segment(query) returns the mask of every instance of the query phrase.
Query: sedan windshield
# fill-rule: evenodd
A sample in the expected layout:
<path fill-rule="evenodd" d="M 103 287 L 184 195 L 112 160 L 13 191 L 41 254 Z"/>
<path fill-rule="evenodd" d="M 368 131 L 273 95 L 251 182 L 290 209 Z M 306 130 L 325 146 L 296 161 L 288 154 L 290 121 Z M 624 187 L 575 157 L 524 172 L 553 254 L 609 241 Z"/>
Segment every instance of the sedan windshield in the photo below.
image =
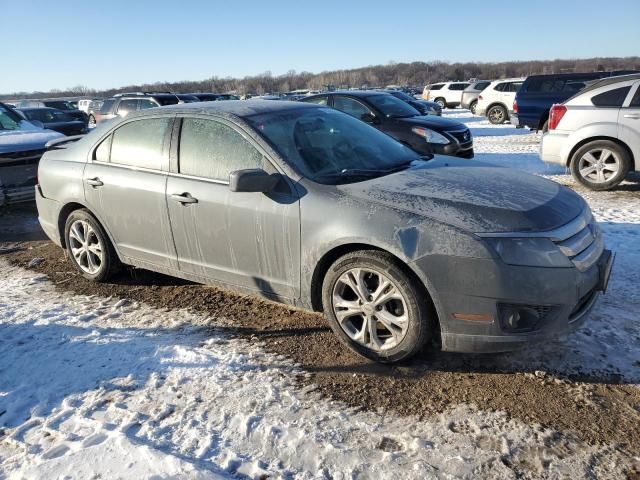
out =
<path fill-rule="evenodd" d="M 29 122 L 23 119 L 20 115 L 8 108 L 0 105 L 0 130 L 25 131 L 32 131 L 41 130 Z"/>
<path fill-rule="evenodd" d="M 335 184 L 350 183 L 389 174 L 408 167 L 411 162 L 421 160 L 417 153 L 363 122 L 348 115 L 329 108 L 304 108 L 297 110 L 254 115 L 246 118 L 269 142 L 291 166 L 304 176 L 318 183 Z"/>
<path fill-rule="evenodd" d="M 385 94 L 383 95 L 373 95 L 366 97 L 369 102 L 384 114 L 387 118 L 400 118 L 417 116 L 421 115 L 420 112 L 413 107 L 401 100 L 389 94 Z"/>

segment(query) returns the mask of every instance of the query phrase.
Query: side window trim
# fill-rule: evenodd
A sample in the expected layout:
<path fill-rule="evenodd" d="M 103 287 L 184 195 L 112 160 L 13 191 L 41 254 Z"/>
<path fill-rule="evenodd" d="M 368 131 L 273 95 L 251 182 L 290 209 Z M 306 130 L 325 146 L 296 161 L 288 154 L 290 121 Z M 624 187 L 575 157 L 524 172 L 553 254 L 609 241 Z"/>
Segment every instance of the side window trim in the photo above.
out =
<path fill-rule="evenodd" d="M 637 81 L 632 85 L 631 90 L 628 95 L 624 102 L 622 108 L 631 108 L 636 109 L 640 108 L 640 81 Z"/>

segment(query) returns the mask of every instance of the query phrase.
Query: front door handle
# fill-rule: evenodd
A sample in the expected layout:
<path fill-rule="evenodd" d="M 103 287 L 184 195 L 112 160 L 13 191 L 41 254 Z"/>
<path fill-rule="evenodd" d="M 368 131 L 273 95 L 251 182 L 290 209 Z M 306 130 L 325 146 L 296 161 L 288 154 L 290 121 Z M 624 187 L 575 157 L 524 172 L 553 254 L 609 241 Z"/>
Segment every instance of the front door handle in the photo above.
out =
<path fill-rule="evenodd" d="M 86 183 L 91 186 L 95 187 L 99 187 L 104 185 L 104 183 L 97 177 L 93 177 L 95 178 L 90 178 L 86 180 Z"/>
<path fill-rule="evenodd" d="M 198 199 L 193 197 L 187 192 L 188 193 L 177 194 L 173 194 L 171 195 L 171 199 L 182 204 L 191 204 L 198 203 Z"/>
<path fill-rule="evenodd" d="M 640 119 L 640 114 L 623 114 L 624 118 L 636 119 Z"/>

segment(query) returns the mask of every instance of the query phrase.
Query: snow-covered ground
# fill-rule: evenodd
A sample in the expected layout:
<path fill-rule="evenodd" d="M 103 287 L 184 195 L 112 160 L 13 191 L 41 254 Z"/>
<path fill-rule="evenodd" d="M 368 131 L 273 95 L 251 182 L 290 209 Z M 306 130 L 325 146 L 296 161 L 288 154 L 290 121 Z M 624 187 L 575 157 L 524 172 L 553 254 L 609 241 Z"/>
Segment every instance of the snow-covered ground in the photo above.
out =
<path fill-rule="evenodd" d="M 459 405 L 435 417 L 422 419 L 353 410 L 317 394 L 312 387 L 300 388 L 295 380 L 306 373 L 285 358 L 265 353 L 260 344 L 229 338 L 213 319 L 182 311 L 166 311 L 123 300 L 59 293 L 45 277 L 8 265 L 0 259 L 0 478 L 148 479 L 249 477 L 254 478 L 517 478 L 513 465 L 533 477 L 546 474 L 553 478 L 578 478 L 589 472 L 604 478 L 621 478 L 624 461 L 616 449 L 606 445 L 590 446 L 566 436 L 559 442 L 556 432 L 509 418 L 501 412 L 484 412 L 471 405 Z M 534 364 L 547 371 L 617 374 L 627 382 L 640 383 L 640 320 L 636 312 L 640 311 L 640 197 L 588 196 L 591 206 L 604 227 L 607 243 L 618 255 L 609 293 L 601 299 L 586 327 L 568 338 L 508 357 L 508 362 Z M 539 136 L 507 126 L 495 127 L 463 111 L 445 112 L 472 127 L 478 159 L 548 175 L 565 173 L 545 167 L 536 155 Z"/>

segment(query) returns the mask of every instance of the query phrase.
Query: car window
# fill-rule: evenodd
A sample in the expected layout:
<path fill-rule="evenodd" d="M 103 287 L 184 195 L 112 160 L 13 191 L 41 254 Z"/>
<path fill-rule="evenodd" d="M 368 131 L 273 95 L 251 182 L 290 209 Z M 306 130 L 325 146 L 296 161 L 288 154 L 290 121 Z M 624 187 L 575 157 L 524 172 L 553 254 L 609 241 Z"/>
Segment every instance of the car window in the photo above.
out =
<path fill-rule="evenodd" d="M 112 135 L 108 135 L 110 136 L 101 142 L 94 152 L 93 159 L 97 161 L 104 162 L 109 162 L 110 149 L 111 145 Z"/>
<path fill-rule="evenodd" d="M 55 108 L 61 110 L 74 110 L 75 108 L 70 102 L 64 101 L 45 101 L 44 105 L 51 108 Z"/>
<path fill-rule="evenodd" d="M 449 85 L 449 90 L 460 91 L 465 89 L 465 88 L 470 85 L 467 83 L 453 83 Z"/>
<path fill-rule="evenodd" d="M 158 105 L 154 102 L 152 100 L 146 99 L 139 99 L 138 102 L 138 107 L 140 110 L 157 107 Z"/>
<path fill-rule="evenodd" d="M 445 85 L 443 84 L 434 84 L 427 86 L 428 90 L 440 90 Z"/>
<path fill-rule="evenodd" d="M 161 170 L 165 152 L 165 135 L 171 118 L 154 118 L 140 120 L 128 123 L 117 129 L 113 135 L 110 159 L 112 163 L 152 169 Z"/>
<path fill-rule="evenodd" d="M 356 118 L 360 119 L 363 114 L 371 113 L 370 109 L 366 106 L 360 102 L 352 98 L 339 95 L 334 96 L 334 102 L 333 104 L 334 108 L 338 110 L 348 114 Z"/>
<path fill-rule="evenodd" d="M 591 99 L 592 104 L 598 107 L 622 107 L 623 104 L 632 86 L 626 86 L 628 87 L 623 87 L 612 89 L 594 96 Z"/>
<path fill-rule="evenodd" d="M 518 92 L 523 82 L 511 82 L 507 84 L 506 85 L 504 91 L 507 92 Z"/>
<path fill-rule="evenodd" d="M 308 99 L 303 99 L 303 101 L 309 103 L 313 103 L 322 105 L 326 105 L 327 103 L 328 97 L 326 96 L 317 96 L 319 97 L 315 97 Z"/>
<path fill-rule="evenodd" d="M 367 97 L 367 100 L 387 117 L 392 118 L 397 118 L 410 117 L 420 115 L 420 112 L 407 103 L 391 95 L 372 95 Z"/>
<path fill-rule="evenodd" d="M 99 113 L 105 114 L 110 113 L 116 101 L 115 99 L 108 99 L 103 102 L 99 109 Z"/>
<path fill-rule="evenodd" d="M 255 168 L 262 168 L 263 164 L 262 154 L 239 133 L 231 127 L 216 121 L 204 119 L 185 118 L 182 125 L 179 149 L 179 173 L 228 182 L 230 173 L 236 170 Z"/>
<path fill-rule="evenodd" d="M 137 110 L 138 99 L 122 99 L 117 108 L 117 113 L 124 116 L 130 112 Z"/>
<path fill-rule="evenodd" d="M 639 85 L 634 96 L 630 103 L 630 107 L 640 107 L 640 87 Z"/>
<path fill-rule="evenodd" d="M 505 91 L 506 85 L 508 85 L 504 82 L 502 83 L 500 83 L 494 86 L 494 90 L 497 91 Z"/>
<path fill-rule="evenodd" d="M 490 84 L 490 82 L 479 82 L 474 85 L 473 84 L 473 89 L 481 91 L 487 88 Z"/>

